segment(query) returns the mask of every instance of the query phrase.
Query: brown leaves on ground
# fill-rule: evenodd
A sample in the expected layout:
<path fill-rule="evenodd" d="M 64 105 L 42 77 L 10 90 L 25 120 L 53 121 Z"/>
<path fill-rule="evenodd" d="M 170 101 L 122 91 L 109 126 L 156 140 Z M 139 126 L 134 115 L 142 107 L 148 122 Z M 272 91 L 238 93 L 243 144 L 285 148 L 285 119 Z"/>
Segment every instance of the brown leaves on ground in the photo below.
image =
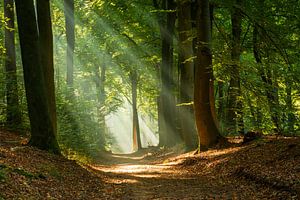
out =
<path fill-rule="evenodd" d="M 9 133 L 4 131 L 0 131 L 0 199 L 50 199 L 118 199 L 121 195 L 114 185 L 105 183 L 106 176 L 102 173 L 97 173 L 97 175 L 91 173 L 79 165 L 74 161 L 68 160 L 61 156 L 50 154 L 32 147 L 24 146 L 20 146 L 23 139 L 15 134 Z"/>
<path fill-rule="evenodd" d="M 102 162 L 79 166 L 75 161 L 68 160 L 61 156 L 57 156 L 34 148 L 20 145 L 25 139 L 13 134 L 1 131 L 0 136 L 0 198 L 9 199 L 241 199 L 300 199 L 300 138 L 286 138 L 264 137 L 258 140 L 243 145 L 235 144 L 230 147 L 209 150 L 196 155 L 192 152 L 180 155 L 176 155 L 173 150 L 153 148 L 149 150 L 145 150 L 129 155 L 107 155 L 98 159 Z"/>

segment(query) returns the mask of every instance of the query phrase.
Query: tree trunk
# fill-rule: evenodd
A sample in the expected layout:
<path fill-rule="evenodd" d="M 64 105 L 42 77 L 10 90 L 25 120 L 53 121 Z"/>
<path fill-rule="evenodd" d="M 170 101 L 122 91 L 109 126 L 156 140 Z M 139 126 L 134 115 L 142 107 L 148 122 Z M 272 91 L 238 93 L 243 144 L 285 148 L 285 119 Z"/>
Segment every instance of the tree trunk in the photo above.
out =
<path fill-rule="evenodd" d="M 211 32 L 210 23 L 209 4 L 209 0 L 197 0 L 199 6 L 198 10 L 197 23 L 197 56 L 195 68 L 195 75 L 194 98 L 194 103 L 196 123 L 200 142 L 200 148 L 205 149 L 217 143 L 220 138 L 220 134 L 214 120 L 211 108 L 210 89 L 210 85 L 213 78 L 212 69 L 212 57 L 210 48 L 211 38 L 210 30 Z"/>
<path fill-rule="evenodd" d="M 194 83 L 194 64 L 193 55 L 194 57 L 192 38 L 191 8 L 191 2 L 187 1 L 181 0 L 178 5 L 178 14 L 179 48 L 179 59 L 180 81 L 180 99 L 179 116 L 181 124 L 181 134 L 183 137 L 187 150 L 196 149 L 198 145 L 197 134 L 196 130 L 193 106 L 191 103 L 193 101 Z"/>
<path fill-rule="evenodd" d="M 46 74 L 53 71 L 53 64 L 50 70 L 51 64 L 50 58 L 52 61 L 50 49 L 52 38 L 52 32 L 49 34 L 51 24 L 49 0 L 38 0 L 38 9 L 39 17 L 36 16 L 34 2 L 33 0 L 16 0 L 15 2 L 16 6 L 18 25 L 19 34 L 24 75 L 24 79 L 31 130 L 31 135 L 30 144 L 39 148 L 42 149 L 48 150 L 54 153 L 59 153 L 59 148 L 55 137 L 56 135 L 56 127 L 53 121 L 56 117 L 55 108 L 51 108 L 50 105 L 55 105 L 54 96 L 52 96 L 53 91 L 48 91 L 52 88 L 54 88 L 53 74 Z M 36 18 L 39 18 L 39 23 L 44 25 L 38 31 Z M 50 42 L 45 41 L 47 36 L 51 38 L 47 38 Z M 41 39 L 39 39 L 39 31 L 41 35 Z"/>
<path fill-rule="evenodd" d="M 229 133 L 242 133 L 243 135 L 244 130 L 243 123 L 242 102 L 240 98 L 241 96 L 240 76 L 239 67 L 241 51 L 241 42 L 242 20 L 242 16 L 238 8 L 234 7 L 231 15 L 232 31 L 231 55 L 231 59 L 233 63 L 231 66 L 231 72 L 230 70 L 231 76 L 230 83 L 228 93 L 228 98 L 227 115 L 226 119 L 227 123 L 227 128 Z M 237 0 L 236 3 L 239 7 L 242 3 L 242 0 Z"/>
<path fill-rule="evenodd" d="M 224 119 L 224 83 L 222 81 L 218 81 L 218 107 L 217 112 L 218 120 L 220 124 L 220 131 L 223 132 L 224 128 L 224 123 L 223 125 Z"/>
<path fill-rule="evenodd" d="M 176 11 L 172 12 L 167 12 L 167 22 L 166 26 L 162 27 L 162 55 L 161 78 L 161 82 L 162 86 L 161 93 L 161 107 L 163 111 L 162 114 L 162 118 L 163 124 L 162 131 L 160 134 L 160 146 L 174 146 L 177 142 L 179 140 L 179 136 L 176 129 L 176 122 L 175 124 L 176 114 L 175 97 L 173 89 L 174 89 L 173 84 L 173 39 L 174 31 L 176 16 Z M 175 10 L 176 6 L 174 0 L 166 0 L 166 6 L 167 10 Z"/>
<path fill-rule="evenodd" d="M 286 80 L 286 101 L 288 117 L 287 121 L 288 129 L 289 134 L 293 134 L 295 131 L 294 126 L 296 121 L 296 117 L 295 117 L 293 104 L 292 93 L 292 88 L 293 84 L 289 77 L 287 77 Z M 290 76 L 291 70 L 289 65 L 288 70 L 288 76 Z"/>
<path fill-rule="evenodd" d="M 98 121 L 100 125 L 100 130 L 103 135 L 105 132 L 105 111 L 102 109 L 105 105 L 105 101 L 106 97 L 105 90 L 106 72 L 106 64 L 104 59 L 103 58 L 103 62 L 100 67 L 100 71 L 98 66 L 95 66 L 95 82 L 97 95 L 98 105 L 97 109 Z"/>
<path fill-rule="evenodd" d="M 136 151 L 140 150 L 142 148 L 141 141 L 140 133 L 139 122 L 137 106 L 137 90 L 138 80 L 137 73 L 134 69 L 130 74 L 132 86 L 132 104 L 133 122 L 133 150 Z"/>
<path fill-rule="evenodd" d="M 65 24 L 66 28 L 67 48 L 67 84 L 69 87 L 73 87 L 73 82 L 74 64 L 74 58 L 75 38 L 75 30 L 74 11 L 74 0 L 64 0 L 64 4 Z"/>
<path fill-rule="evenodd" d="M 7 27 L 5 30 L 5 41 L 6 57 L 5 61 L 6 83 L 6 89 L 7 111 L 7 115 L 6 122 L 8 127 L 15 128 L 20 127 L 21 123 L 21 114 L 19 106 L 18 87 L 17 83 L 16 62 L 15 40 L 14 21 L 14 0 L 4 0 L 4 17 L 8 19 L 7 23 Z"/>
<path fill-rule="evenodd" d="M 44 74 L 44 78 L 46 89 L 48 106 L 54 129 L 57 129 L 56 109 L 55 94 L 54 74 L 53 51 L 53 40 L 52 29 L 51 18 L 50 5 L 49 0 L 38 0 L 36 6 L 37 4 L 37 14 L 39 34 L 39 41 L 40 49 L 43 49 L 40 53 L 41 57 L 42 70 Z"/>
<path fill-rule="evenodd" d="M 262 80 L 265 85 L 265 93 L 267 97 L 268 103 L 270 110 L 271 119 L 275 126 L 274 132 L 280 132 L 280 126 L 278 109 L 279 102 L 275 99 L 278 99 L 275 89 L 274 84 L 272 80 L 271 73 L 271 72 L 268 68 L 265 73 L 264 67 L 262 61 L 261 55 L 259 51 L 259 44 L 258 38 L 259 34 L 257 25 L 254 25 L 253 34 L 253 52 L 256 62 L 259 66 L 259 72 Z"/>
<path fill-rule="evenodd" d="M 157 0 L 153 0 L 154 7 L 158 10 L 170 10 L 173 12 L 167 12 L 166 23 L 163 19 L 164 15 L 160 14 L 158 16 L 158 22 L 160 26 L 160 30 L 162 42 L 162 63 L 160 67 L 161 89 L 158 102 L 159 127 L 159 146 L 174 146 L 180 139 L 176 126 L 176 108 L 175 101 L 173 77 L 173 41 L 174 31 L 176 16 L 176 10 L 175 12 L 176 5 L 174 0 L 162 0 L 162 6 L 160 6 Z"/>

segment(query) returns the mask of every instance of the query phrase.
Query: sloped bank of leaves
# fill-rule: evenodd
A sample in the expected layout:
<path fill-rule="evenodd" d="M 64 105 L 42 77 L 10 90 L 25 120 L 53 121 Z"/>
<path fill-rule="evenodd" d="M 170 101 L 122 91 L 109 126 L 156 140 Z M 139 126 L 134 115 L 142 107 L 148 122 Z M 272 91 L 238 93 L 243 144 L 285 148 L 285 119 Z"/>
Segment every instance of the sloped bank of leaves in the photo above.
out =
<path fill-rule="evenodd" d="M 233 147 L 222 149 L 214 149 L 195 155 L 190 154 L 176 159 L 181 159 L 179 163 L 178 168 L 185 171 L 190 174 L 196 174 L 201 177 L 201 176 L 210 177 L 210 180 L 219 181 L 226 185 L 235 185 L 237 193 L 244 195 L 253 193 L 253 199 L 261 198 L 274 199 L 300 199 L 300 138 L 292 137 L 264 137 L 263 139 L 257 140 L 245 145 L 237 145 Z"/>
<path fill-rule="evenodd" d="M 106 176 L 102 173 L 98 173 L 95 175 L 83 168 L 74 161 L 68 160 L 61 156 L 53 155 L 41 150 L 26 146 L 21 146 L 22 138 L 16 135 L 2 131 L 0 132 L 0 172 L 1 176 L 0 185 L 0 199 L 83 199 L 118 199 L 122 195 L 120 190 L 116 189 L 113 185 L 105 183 Z"/>

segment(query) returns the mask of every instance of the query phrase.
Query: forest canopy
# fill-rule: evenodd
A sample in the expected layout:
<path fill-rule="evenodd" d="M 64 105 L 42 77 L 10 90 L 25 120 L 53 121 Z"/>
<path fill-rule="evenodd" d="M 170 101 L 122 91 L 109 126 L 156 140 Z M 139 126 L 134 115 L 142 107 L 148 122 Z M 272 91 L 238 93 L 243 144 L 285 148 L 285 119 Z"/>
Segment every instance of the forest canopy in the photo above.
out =
<path fill-rule="evenodd" d="M 0 65 L 0 122 L 2 127 L 15 130 L 21 130 L 26 134 L 32 134 L 29 144 L 58 153 L 94 156 L 101 152 L 110 151 L 117 153 L 128 153 L 152 146 L 169 147 L 180 145 L 187 150 L 201 148 L 206 149 L 222 141 L 228 136 L 243 136 L 248 133 L 294 136 L 299 134 L 300 101 L 299 96 L 300 78 L 299 55 L 299 20 L 300 6 L 298 1 L 236 0 L 232 1 L 153 0 L 141 1 L 100 0 L 90 1 L 68 0 L 41 1 L 27 0 L 4 0 L 0 5 L 0 57 L 2 61 Z"/>

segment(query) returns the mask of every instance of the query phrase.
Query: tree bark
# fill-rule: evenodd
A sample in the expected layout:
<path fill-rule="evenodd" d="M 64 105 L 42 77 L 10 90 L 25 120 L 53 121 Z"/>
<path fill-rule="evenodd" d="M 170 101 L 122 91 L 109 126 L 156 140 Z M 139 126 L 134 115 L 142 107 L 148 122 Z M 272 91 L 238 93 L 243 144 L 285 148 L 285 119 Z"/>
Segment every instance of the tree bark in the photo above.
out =
<path fill-rule="evenodd" d="M 53 126 L 56 131 L 57 127 L 56 111 L 55 92 L 54 73 L 53 52 L 53 40 L 52 29 L 51 18 L 50 5 L 49 0 L 39 0 L 36 5 L 37 7 L 38 31 L 39 29 L 39 44 L 42 51 L 40 52 L 41 56 L 41 61 L 46 89 L 47 95 L 47 100 L 50 116 L 52 119 Z"/>
<path fill-rule="evenodd" d="M 138 77 L 137 73 L 134 69 L 130 74 L 132 86 L 132 104 L 133 122 L 133 150 L 136 151 L 140 150 L 142 147 L 141 142 L 140 131 L 138 114 L 137 105 L 137 95 Z"/>
<path fill-rule="evenodd" d="M 220 124 L 220 131 L 222 132 L 224 129 L 224 123 L 223 125 L 224 119 L 224 83 L 222 81 L 218 81 L 218 107 L 217 112 L 218 120 Z"/>
<path fill-rule="evenodd" d="M 100 126 L 100 130 L 102 134 L 105 134 L 105 111 L 102 109 L 105 105 L 106 94 L 105 91 L 106 73 L 106 66 L 105 59 L 103 59 L 103 62 L 100 67 L 100 71 L 99 68 L 99 66 L 95 66 L 95 81 L 97 96 L 98 103 L 97 112 L 98 118 L 98 122 Z"/>
<path fill-rule="evenodd" d="M 239 65 L 240 61 L 241 49 L 241 43 L 242 21 L 242 16 L 240 12 L 239 8 L 234 7 L 231 15 L 232 31 L 231 55 L 231 59 L 233 63 L 231 66 L 231 72 L 230 70 L 231 76 L 230 83 L 228 93 L 228 101 L 226 121 L 227 121 L 227 128 L 229 133 L 239 133 L 243 134 L 244 130 L 243 123 L 242 102 L 240 98 L 241 97 L 240 74 Z M 237 0 L 236 2 L 237 6 L 241 6 L 243 0 Z"/>
<path fill-rule="evenodd" d="M 187 150 L 196 149 L 198 145 L 197 134 L 195 124 L 194 112 L 192 102 L 193 102 L 194 90 L 194 58 L 192 34 L 191 11 L 191 1 L 182 0 L 178 2 L 178 20 L 179 42 L 179 59 L 180 81 L 180 102 L 179 113 L 181 133 L 183 137 Z"/>
<path fill-rule="evenodd" d="M 21 114 L 19 106 L 18 87 L 17 81 L 16 62 L 15 40 L 14 19 L 14 0 L 4 0 L 4 17 L 8 19 L 7 23 L 7 27 L 5 30 L 5 41 L 6 57 L 5 61 L 6 83 L 6 91 L 7 111 L 6 122 L 8 127 L 15 128 L 20 127 L 22 121 Z"/>
<path fill-rule="evenodd" d="M 259 45 L 260 43 L 258 39 L 259 34 L 258 27 L 257 25 L 254 25 L 253 34 L 253 52 L 256 62 L 259 66 L 259 72 L 262 80 L 265 85 L 265 93 L 267 98 L 270 111 L 271 119 L 273 123 L 275 126 L 274 131 L 276 132 L 280 132 L 281 128 L 280 127 L 279 116 L 278 109 L 279 111 L 278 104 L 279 106 L 278 98 L 278 94 L 276 94 L 276 90 L 271 76 L 271 72 L 269 69 L 265 70 L 262 61 L 261 55 L 259 51 Z"/>
<path fill-rule="evenodd" d="M 200 142 L 200 149 L 206 149 L 211 146 L 216 144 L 220 138 L 220 134 L 218 129 L 215 123 L 212 112 L 211 107 L 210 85 L 213 78 L 212 69 L 212 57 L 210 47 L 211 39 L 211 35 L 209 7 L 209 0 L 197 0 L 198 4 L 197 29 L 197 56 L 195 68 L 195 75 L 194 98 L 194 103 L 196 123 Z"/>
<path fill-rule="evenodd" d="M 56 127 L 53 121 L 56 117 L 55 108 L 51 108 L 50 105 L 55 105 L 54 96 L 51 96 L 54 91 L 47 91 L 51 88 L 54 88 L 53 74 L 46 74 L 54 68 L 50 69 L 47 67 L 51 67 L 51 55 L 50 48 L 51 44 L 49 44 L 45 41 L 45 38 L 51 36 L 48 40 L 52 41 L 52 32 L 49 34 L 51 24 L 49 0 L 39 0 L 38 10 L 39 16 L 36 16 L 34 2 L 33 0 L 15 0 L 16 7 L 18 26 L 21 49 L 21 53 L 23 66 L 25 87 L 28 107 L 29 116 L 31 128 L 31 135 L 30 144 L 39 148 L 42 149 L 48 150 L 54 153 L 59 153 L 59 148 L 55 137 L 56 135 Z M 39 23 L 43 23 L 43 27 L 39 26 L 42 30 L 38 30 L 37 18 L 39 18 Z M 42 36 L 39 39 L 39 31 Z"/>
<path fill-rule="evenodd" d="M 162 120 L 163 124 L 162 131 L 160 134 L 160 146 L 174 146 L 177 142 L 179 140 L 179 136 L 177 132 L 175 120 L 176 120 L 176 114 L 175 97 L 173 89 L 174 89 L 173 84 L 174 86 L 173 79 L 173 39 L 176 16 L 175 10 L 176 6 L 174 0 L 166 0 L 166 6 L 167 10 L 174 10 L 174 12 L 167 12 L 167 19 L 166 26 L 162 27 L 162 55 L 161 78 L 161 82 L 162 86 L 161 93 L 161 107 L 163 111 L 162 114 Z"/>
<path fill-rule="evenodd" d="M 67 84 L 69 87 L 73 87 L 73 83 L 74 65 L 74 58 L 75 38 L 75 29 L 74 10 L 74 0 L 64 0 L 64 4 L 65 22 L 66 29 L 67 47 L 67 60 L 66 58 L 67 64 Z"/>

